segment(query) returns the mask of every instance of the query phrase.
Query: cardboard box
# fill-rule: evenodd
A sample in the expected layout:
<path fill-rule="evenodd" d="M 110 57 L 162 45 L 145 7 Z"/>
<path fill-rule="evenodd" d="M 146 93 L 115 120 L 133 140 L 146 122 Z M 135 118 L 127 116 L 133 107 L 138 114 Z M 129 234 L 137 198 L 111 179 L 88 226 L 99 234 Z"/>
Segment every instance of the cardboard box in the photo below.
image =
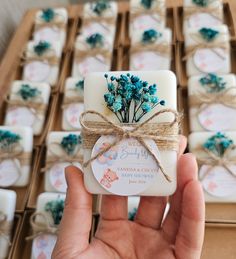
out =
<path fill-rule="evenodd" d="M 182 42 L 184 42 L 183 27 L 183 7 L 181 6 L 174 8 L 175 24 L 175 28 L 177 41 Z M 224 18 L 224 23 L 228 26 L 232 40 L 233 40 L 236 38 L 235 27 L 234 28 L 233 14 L 229 3 L 225 3 L 223 4 Z"/>

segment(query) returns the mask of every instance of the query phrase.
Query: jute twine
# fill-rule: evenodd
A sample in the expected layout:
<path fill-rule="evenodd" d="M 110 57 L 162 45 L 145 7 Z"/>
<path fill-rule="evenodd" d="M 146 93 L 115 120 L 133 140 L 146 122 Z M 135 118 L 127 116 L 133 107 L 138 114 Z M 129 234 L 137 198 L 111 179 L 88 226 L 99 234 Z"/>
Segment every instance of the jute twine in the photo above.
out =
<path fill-rule="evenodd" d="M 215 7 L 209 6 L 207 7 L 184 7 L 184 19 L 189 19 L 192 15 L 200 13 L 205 13 L 209 14 L 214 17 L 220 20 L 222 20 L 222 15 L 221 11 L 219 7 Z"/>
<path fill-rule="evenodd" d="M 72 104 L 77 103 L 81 103 L 85 100 L 84 99 L 82 96 L 78 95 L 78 90 L 74 89 L 70 89 L 70 92 L 74 94 L 73 96 L 65 96 L 63 100 L 62 110 L 63 109 L 69 108 L 68 107 Z"/>
<path fill-rule="evenodd" d="M 12 226 L 12 222 L 11 221 L 7 221 L 7 219 L 6 215 L 2 212 L 0 210 L 0 237 L 2 237 L 7 241 L 9 245 L 11 245 L 10 238 L 11 230 Z"/>
<path fill-rule="evenodd" d="M 32 214 L 30 218 L 30 224 L 32 228 L 33 232 L 34 233 L 30 236 L 26 237 L 26 239 L 27 241 L 32 240 L 37 237 L 44 234 L 48 234 L 57 235 L 58 233 L 58 226 L 54 224 L 52 217 L 45 212 L 36 212 Z M 39 217 L 44 221 L 42 223 L 37 221 L 36 218 Z"/>
<path fill-rule="evenodd" d="M 57 27 L 59 29 L 65 30 L 67 25 L 66 21 L 64 16 L 58 13 L 55 13 L 55 15 L 54 19 L 48 22 L 44 21 L 41 17 L 37 17 L 36 21 L 35 30 L 37 31 L 43 28 L 49 27 L 54 28 L 52 27 Z M 61 17 L 62 19 L 59 18 Z"/>
<path fill-rule="evenodd" d="M 164 109 L 160 111 L 153 114 L 150 118 L 143 122 L 139 124 L 131 124 L 132 128 L 131 130 L 127 129 L 128 124 L 122 124 L 118 125 L 107 119 L 105 116 L 98 112 L 94 111 L 86 111 L 81 115 L 80 120 L 83 136 L 83 147 L 86 149 L 92 149 L 98 139 L 103 135 L 105 136 L 112 135 L 116 137 L 115 141 L 83 164 L 84 167 L 86 167 L 92 162 L 117 145 L 124 139 L 133 138 L 135 139 L 146 149 L 156 162 L 167 181 L 171 182 L 171 178 L 167 175 L 159 159 L 156 155 L 145 142 L 145 139 L 150 139 L 154 140 L 160 150 L 178 150 L 179 142 L 178 131 L 179 133 L 179 114 L 175 110 L 169 109 Z M 158 123 L 148 123 L 162 114 L 166 114 L 167 113 L 173 114 L 174 118 L 172 122 Z M 95 115 L 104 121 L 102 122 L 90 121 L 86 121 L 85 118 L 88 115 Z"/>
<path fill-rule="evenodd" d="M 157 15 L 162 19 L 164 19 L 166 11 L 167 10 L 163 7 L 162 9 L 158 3 L 157 5 L 156 5 L 150 9 L 143 8 L 141 5 L 133 7 L 132 10 L 131 17 L 131 21 L 139 16 L 144 15 L 150 15 L 152 16 Z"/>
<path fill-rule="evenodd" d="M 100 55 L 104 57 L 104 58 L 107 63 L 111 61 L 111 55 L 112 55 L 110 51 L 106 49 L 96 48 L 88 50 L 75 50 L 74 58 L 77 63 L 78 63 L 86 58 L 91 57 L 97 58 L 98 55 Z M 98 60 L 102 62 L 100 59 Z"/>

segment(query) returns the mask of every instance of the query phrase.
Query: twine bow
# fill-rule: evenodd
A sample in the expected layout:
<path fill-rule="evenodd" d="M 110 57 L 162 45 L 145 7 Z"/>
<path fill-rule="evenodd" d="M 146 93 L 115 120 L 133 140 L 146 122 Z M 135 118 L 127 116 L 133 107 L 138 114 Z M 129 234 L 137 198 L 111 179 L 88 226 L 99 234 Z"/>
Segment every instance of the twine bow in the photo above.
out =
<path fill-rule="evenodd" d="M 0 237 L 2 237 L 7 241 L 10 246 L 11 244 L 10 239 L 10 235 L 12 224 L 12 222 L 7 221 L 7 219 L 6 215 L 2 212 L 0 210 Z"/>
<path fill-rule="evenodd" d="M 32 240 L 37 237 L 44 234 L 48 234 L 57 235 L 58 233 L 58 226 L 54 224 L 52 217 L 47 214 L 48 213 L 42 212 L 36 212 L 32 214 L 30 218 L 30 224 L 32 228 L 33 232 L 34 233 L 30 236 L 26 237 L 26 239 L 27 241 Z M 41 217 L 43 220 L 43 222 L 40 222 L 36 220 L 37 217 Z"/>
<path fill-rule="evenodd" d="M 222 14 L 219 7 L 207 6 L 209 7 L 184 7 L 184 15 L 185 19 L 189 19 L 192 15 L 200 13 L 207 13 L 219 20 L 222 20 Z"/>
<path fill-rule="evenodd" d="M 204 180 L 206 176 L 208 176 L 211 171 L 214 167 L 219 166 L 224 167 L 229 173 L 235 177 L 236 177 L 236 172 L 232 171 L 229 167 L 229 165 L 234 164 L 236 164 L 236 157 L 229 157 L 230 152 L 234 149 L 235 149 L 235 146 L 231 146 L 233 147 L 227 149 L 223 155 L 222 157 L 218 156 L 209 150 L 205 148 L 201 148 L 198 150 L 202 150 L 206 152 L 208 156 L 207 158 L 198 158 L 197 160 L 200 165 L 207 165 L 211 166 L 200 179 L 202 181 Z"/>
<path fill-rule="evenodd" d="M 152 128 L 147 127 L 149 122 L 162 114 L 166 113 L 170 113 L 174 115 L 174 118 L 172 122 L 163 124 L 159 124 L 160 128 L 168 125 L 169 128 L 173 128 L 176 124 L 178 125 L 179 121 L 179 117 L 178 113 L 174 110 L 170 109 L 164 109 L 154 114 L 148 119 L 142 123 L 138 124 L 130 124 L 134 127 L 130 130 L 116 124 L 106 118 L 105 116 L 98 112 L 94 111 L 87 111 L 83 113 L 80 118 L 81 128 L 82 126 L 84 137 L 84 142 L 86 137 L 90 138 L 94 135 L 103 135 L 107 136 L 110 135 L 114 135 L 116 138 L 114 142 L 103 149 L 97 154 L 83 164 L 84 167 L 86 167 L 92 162 L 101 156 L 112 148 L 119 144 L 122 140 L 130 138 L 134 138 L 148 151 L 155 161 L 159 167 L 163 175 L 167 181 L 171 182 L 171 178 L 167 175 L 159 159 L 156 155 L 146 143 L 144 139 L 146 138 L 158 141 L 158 140 L 164 142 L 168 147 L 168 143 L 178 144 L 178 127 L 173 130 L 175 134 L 165 136 L 165 135 L 156 136 L 157 131 Z M 104 121 L 105 127 L 97 127 L 89 126 L 90 123 L 85 121 L 86 115 L 96 115 Z"/>

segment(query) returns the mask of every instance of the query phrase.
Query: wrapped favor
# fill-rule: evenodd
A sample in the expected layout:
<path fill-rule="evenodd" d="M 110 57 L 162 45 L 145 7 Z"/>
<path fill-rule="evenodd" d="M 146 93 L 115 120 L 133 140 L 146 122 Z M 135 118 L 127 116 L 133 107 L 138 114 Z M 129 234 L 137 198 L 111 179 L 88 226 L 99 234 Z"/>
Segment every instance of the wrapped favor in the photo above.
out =
<path fill-rule="evenodd" d="M 31 215 L 30 219 L 30 223 L 33 232 L 32 236 L 27 237 L 26 240 L 33 240 L 31 252 L 31 259 L 46 258 L 51 258 L 51 256 L 57 240 L 58 229 L 63 213 L 65 202 L 65 194 L 62 194 L 45 192 L 38 196 L 36 208 L 36 212 Z"/>
<path fill-rule="evenodd" d="M 48 9 L 43 9 L 39 11 L 36 13 L 35 22 L 35 27 L 33 35 L 33 38 L 35 42 L 46 41 L 51 43 L 52 44 L 55 42 L 59 42 L 62 50 L 63 46 L 64 47 L 66 40 L 67 27 L 68 19 L 68 14 L 66 9 L 64 8 L 46 8 Z"/>
<path fill-rule="evenodd" d="M 48 105 L 50 96 L 50 85 L 46 83 L 33 83 L 25 81 L 14 81 L 12 85 L 9 97 L 6 101 L 7 103 L 7 108 L 6 112 L 4 125 L 11 126 L 27 126 L 33 128 L 33 134 L 37 136 L 40 135 L 43 129 Z"/>
<path fill-rule="evenodd" d="M 208 28 L 204 27 L 200 29 L 189 29 L 187 34 L 185 36 L 185 54 L 184 60 L 186 60 L 186 65 L 187 75 L 190 76 L 198 75 L 207 73 L 211 73 L 226 74 L 231 72 L 230 44 L 229 42 L 230 38 L 229 33 L 227 26 L 223 25 L 216 27 Z"/>
<path fill-rule="evenodd" d="M 11 232 L 14 221 L 14 216 L 16 204 L 16 194 L 14 191 L 10 190 L 0 189 L 0 240 L 0 259 L 4 259 L 9 257 L 8 256 L 9 248 L 11 244 Z"/>
<path fill-rule="evenodd" d="M 83 166 L 85 186 L 90 193 L 99 194 L 112 194 L 130 196 L 134 195 L 153 196 L 164 196 L 172 194 L 176 188 L 176 169 L 178 145 L 179 117 L 176 111 L 176 77 L 171 71 L 156 71 L 154 72 L 110 72 L 106 74 L 102 73 L 92 73 L 85 78 L 84 98 L 85 110 L 80 119 L 81 121 L 83 140 L 84 162 Z"/>
<path fill-rule="evenodd" d="M 61 49 L 60 42 L 54 42 L 53 44 L 47 41 L 34 42 L 30 41 L 27 46 L 27 48 L 24 54 L 23 61 L 24 68 L 23 69 L 23 80 L 31 82 L 38 82 L 38 83 L 42 82 L 50 84 L 52 86 L 56 85 L 59 73 L 59 69 L 61 56 Z"/>
<path fill-rule="evenodd" d="M 201 131 L 236 131 L 236 123 L 235 119 L 236 113 L 236 82 L 235 75 L 231 74 L 224 75 L 208 74 L 206 75 L 196 76 L 189 78 L 188 85 L 189 116 L 190 122 L 190 132 Z"/>
<path fill-rule="evenodd" d="M 0 126 L 0 188 L 13 186 L 18 187 L 23 187 L 28 185 L 30 177 L 31 171 L 31 161 L 33 145 L 33 133 L 31 127 L 22 127 L 20 126 L 16 127 Z"/>
<path fill-rule="evenodd" d="M 229 131 L 227 132 L 197 132 L 190 134 L 189 139 L 189 150 L 196 155 L 199 167 L 199 178 L 203 187 L 205 194 L 205 198 L 206 202 L 236 202 L 236 191 L 235 187 L 236 181 L 236 150 L 235 146 L 236 140 L 236 132 Z"/>
<path fill-rule="evenodd" d="M 158 31 L 153 29 L 147 30 L 143 32 L 136 33 L 131 40 L 132 44 L 130 50 L 130 70 L 150 71 L 151 70 L 169 70 L 171 67 L 171 54 L 172 48 L 171 43 L 172 37 L 172 33 L 170 29 L 166 28 L 167 29 L 162 29 Z"/>
<path fill-rule="evenodd" d="M 222 0 L 184 0 L 183 5 L 183 11 L 184 9 L 183 18 L 184 19 L 183 26 L 183 30 L 184 34 L 187 34 L 187 30 L 191 28 L 199 29 L 203 27 L 212 27 L 222 25 L 224 22 L 223 5 Z"/>
<path fill-rule="evenodd" d="M 47 139 L 46 167 L 42 170 L 45 172 L 44 190 L 48 192 L 60 192 L 65 193 L 67 189 L 67 186 L 65 178 L 65 168 L 72 164 L 77 167 L 81 169 L 82 168 L 81 163 L 83 162 L 82 141 L 80 132 L 50 132 Z"/>
<path fill-rule="evenodd" d="M 116 21 L 118 13 L 118 5 L 115 1 L 103 0 L 99 0 L 90 3 L 86 3 L 84 4 L 83 17 L 86 21 L 86 19 L 96 21 L 106 20 L 110 23 L 116 23 Z"/>
<path fill-rule="evenodd" d="M 142 31 L 152 29 L 158 30 L 159 29 L 163 29 L 166 25 L 166 9 L 165 0 L 131 0 L 130 5 L 130 19 L 129 34 L 131 38 L 140 31 Z"/>
<path fill-rule="evenodd" d="M 81 78 L 68 78 L 66 81 L 65 86 L 63 102 L 62 107 L 63 112 L 62 115 L 62 129 L 67 131 L 72 130 L 76 130 L 81 129 L 81 127 L 79 119 L 80 116 L 84 110 L 84 80 Z"/>
<path fill-rule="evenodd" d="M 87 37 L 85 39 L 83 35 L 77 37 L 75 44 L 74 61 L 72 71 L 72 77 L 83 77 L 89 73 L 94 72 L 105 72 L 111 70 L 112 55 L 113 45 L 111 46 L 106 40 L 105 35 L 98 33 L 94 33 Z"/>

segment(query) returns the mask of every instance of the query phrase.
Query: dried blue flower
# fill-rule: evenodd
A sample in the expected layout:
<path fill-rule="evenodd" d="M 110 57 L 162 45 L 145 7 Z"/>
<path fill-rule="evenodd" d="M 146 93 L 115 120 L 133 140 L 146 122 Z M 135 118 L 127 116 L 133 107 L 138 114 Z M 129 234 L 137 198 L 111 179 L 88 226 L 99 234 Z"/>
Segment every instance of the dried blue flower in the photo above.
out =
<path fill-rule="evenodd" d="M 100 0 L 96 1 L 96 2 L 93 8 L 93 12 L 97 14 L 99 16 L 101 16 L 103 12 L 109 8 L 110 8 L 110 4 L 108 0 Z"/>
<path fill-rule="evenodd" d="M 61 221 L 63 215 L 64 207 L 65 203 L 64 200 L 60 199 L 61 200 L 54 200 L 46 203 L 45 207 L 45 211 L 51 213 L 55 225 L 59 225 Z"/>
<path fill-rule="evenodd" d="M 73 134 L 69 134 L 69 135 L 64 137 L 61 142 L 60 144 L 61 146 L 65 151 L 68 155 L 73 155 L 75 151 L 75 150 L 78 146 L 78 145 L 82 144 L 82 140 L 80 135 Z"/>
<path fill-rule="evenodd" d="M 142 6 L 146 9 L 151 9 L 153 2 L 153 0 L 141 0 L 141 2 L 140 2 Z"/>
<path fill-rule="evenodd" d="M 207 7 L 209 3 L 209 0 L 192 0 L 193 3 L 198 6 L 203 7 Z"/>
<path fill-rule="evenodd" d="M 219 31 L 211 29 L 212 28 L 204 28 L 206 27 L 202 28 L 199 31 L 199 32 L 203 39 L 207 41 L 207 42 L 211 42 L 212 41 L 219 35 Z"/>
<path fill-rule="evenodd" d="M 144 113 L 149 113 L 147 112 L 151 111 L 151 109 L 152 109 L 150 104 L 148 102 L 144 102 L 141 106 L 142 109 Z"/>
<path fill-rule="evenodd" d="M 152 84 L 154 85 L 150 85 L 148 90 L 150 91 L 148 92 L 152 95 L 154 95 L 157 91 L 157 89 L 156 84 Z"/>
<path fill-rule="evenodd" d="M 104 43 L 104 36 L 102 34 L 98 33 L 95 33 L 86 38 L 86 42 L 92 49 L 95 48 L 99 48 L 103 47 Z"/>
<path fill-rule="evenodd" d="M 6 130 L 0 130 L 0 149 L 2 150 L 11 148 L 13 145 L 19 143 L 20 139 L 21 141 L 21 136 L 10 131 Z"/>
<path fill-rule="evenodd" d="M 54 21 L 53 20 L 55 17 L 55 13 L 53 9 L 49 8 L 45 9 L 44 10 L 43 8 L 41 17 L 45 22 L 49 23 L 48 22 Z"/>
<path fill-rule="evenodd" d="M 111 107 L 115 101 L 115 95 L 111 94 L 112 93 L 108 93 L 104 95 L 104 96 L 105 101 L 109 107 Z"/>
<path fill-rule="evenodd" d="M 34 98 L 40 95 L 41 94 L 41 90 L 40 92 L 37 88 L 30 87 L 30 85 L 26 84 L 22 84 L 18 92 L 17 91 L 17 95 L 20 95 L 22 99 L 26 101 L 30 99 Z"/>
<path fill-rule="evenodd" d="M 212 93 L 221 92 L 219 91 L 225 90 L 226 81 L 225 83 L 223 79 L 223 78 L 218 76 L 215 74 L 210 73 L 205 76 L 199 79 L 200 84 L 206 88 L 207 92 Z"/>
<path fill-rule="evenodd" d="M 137 208 L 135 208 L 130 212 L 128 214 L 128 220 L 133 221 L 134 221 L 135 217 L 137 213 Z"/>
<path fill-rule="evenodd" d="M 159 32 L 153 29 L 149 29 L 149 30 L 144 31 L 142 37 L 142 43 L 147 44 L 153 43 L 159 38 L 162 36 L 162 33 Z"/>
<path fill-rule="evenodd" d="M 216 155 L 220 157 L 222 157 L 227 149 L 230 148 L 232 148 L 234 143 L 233 144 L 233 140 L 229 138 L 224 134 L 220 132 L 218 132 L 207 140 L 203 145 L 204 148 L 207 149 L 212 152 Z"/>
<path fill-rule="evenodd" d="M 84 80 L 80 80 L 75 84 L 75 88 L 78 90 L 84 90 Z"/>
<path fill-rule="evenodd" d="M 45 54 L 45 52 L 46 52 L 51 48 L 51 44 L 49 42 L 45 41 L 41 41 L 36 45 L 34 47 L 34 52 L 39 56 L 41 56 Z"/>

